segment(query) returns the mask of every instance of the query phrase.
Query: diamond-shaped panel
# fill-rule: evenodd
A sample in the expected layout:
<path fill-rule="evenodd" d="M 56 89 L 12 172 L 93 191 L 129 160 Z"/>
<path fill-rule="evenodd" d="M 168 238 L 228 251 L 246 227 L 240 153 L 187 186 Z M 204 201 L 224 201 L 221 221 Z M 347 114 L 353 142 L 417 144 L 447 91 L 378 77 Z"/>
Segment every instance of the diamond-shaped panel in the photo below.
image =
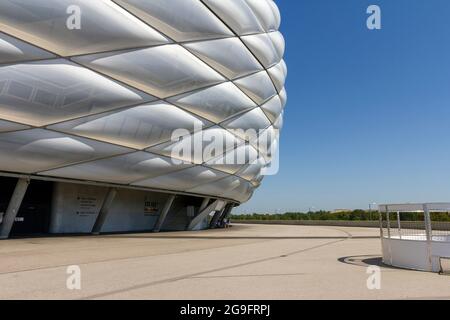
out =
<path fill-rule="evenodd" d="M 226 174 L 215 170 L 200 166 L 196 166 L 191 168 L 185 169 L 175 172 L 159 176 L 155 178 L 145 179 L 145 180 L 132 183 L 132 185 L 147 187 L 152 188 L 157 188 L 173 190 L 185 191 L 196 186 L 196 185 L 208 183 L 223 178 L 227 176 Z"/>
<path fill-rule="evenodd" d="M 116 82 L 101 76 L 87 69 L 62 59 L 57 59 L 11 65 L 0 67 L 0 77 L 5 83 L 3 88 L 0 92 L 0 118 L 31 125 L 39 126 L 87 115 L 153 100 L 156 98 L 119 84 Z"/>
<path fill-rule="evenodd" d="M 192 132 L 197 128 L 201 129 L 210 125 L 210 123 L 200 119 L 176 107 L 165 102 L 159 102 L 142 105 L 114 112 L 81 118 L 51 126 L 49 128 L 59 131 L 73 134 L 139 149 L 143 149 L 170 139 L 174 130 L 183 129 Z"/>
<path fill-rule="evenodd" d="M 73 60 L 119 80 L 139 89 L 161 98 L 164 98 L 210 85 L 225 81 L 225 79 L 216 72 L 185 49 L 179 45 L 165 45 L 146 49 L 118 52 L 78 57 Z"/>
<path fill-rule="evenodd" d="M 255 107 L 255 103 L 231 82 L 227 82 L 215 86 L 171 98 L 169 101 L 187 110 L 217 123 L 245 110 Z"/>
<path fill-rule="evenodd" d="M 184 41 L 199 40 L 213 38 L 229 37 L 233 36 L 232 32 L 210 11 L 202 4 L 200 0 L 154 0 L 150 1 L 134 0 L 114 0 L 119 4 L 147 23 L 173 39 L 180 42 Z"/>
<path fill-rule="evenodd" d="M 206 41 L 189 43 L 184 45 L 187 49 L 221 73 L 230 79 L 234 79 L 240 77 L 262 70 L 263 68 L 242 42 L 237 38 L 229 38 L 223 39 Z M 228 54 L 231 52 L 235 53 L 232 55 Z"/>
<path fill-rule="evenodd" d="M 51 176 L 63 177 L 75 179 L 103 181 L 101 182 L 111 182 L 119 184 L 129 184 L 135 181 L 146 179 L 165 174 L 192 166 L 192 164 L 182 163 L 175 165 L 170 158 L 165 157 L 145 152 L 135 152 L 128 154 L 84 163 L 53 170 L 41 172 L 42 175 Z"/>
<path fill-rule="evenodd" d="M 27 61 L 45 59 L 49 59 L 55 56 L 43 50 L 28 44 L 24 42 L 9 36 L 0 32 L 0 64 L 13 63 L 23 61 Z"/>
<path fill-rule="evenodd" d="M 262 71 L 255 74 L 240 79 L 233 82 L 239 87 L 250 97 L 257 103 L 262 104 L 270 98 L 277 94 L 275 87 L 268 74 L 266 71 Z"/>
<path fill-rule="evenodd" d="M 3 171 L 9 171 L 27 173 L 34 173 L 79 162 L 83 162 L 125 153 L 132 150 L 123 147 L 113 146 L 109 144 L 99 142 L 40 129 L 19 131 L 6 133 L 0 133 L 0 166 Z"/>
<path fill-rule="evenodd" d="M 245 1 L 241 0 L 230 0 L 226 1 L 220 0 L 203 0 L 227 25 L 231 27 L 236 34 L 240 35 L 260 33 L 264 33 L 264 29 L 259 22 L 252 9 L 248 5 Z"/>

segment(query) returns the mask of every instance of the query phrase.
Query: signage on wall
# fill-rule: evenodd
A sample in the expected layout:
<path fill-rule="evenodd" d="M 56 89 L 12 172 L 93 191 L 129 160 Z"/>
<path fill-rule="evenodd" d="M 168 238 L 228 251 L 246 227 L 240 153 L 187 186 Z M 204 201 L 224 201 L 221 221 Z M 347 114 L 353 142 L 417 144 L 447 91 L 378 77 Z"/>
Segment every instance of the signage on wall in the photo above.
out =
<path fill-rule="evenodd" d="M 98 208 L 98 200 L 96 197 L 85 195 L 78 195 L 77 199 L 78 203 L 77 210 L 76 214 L 82 217 L 90 216 L 93 215 L 97 214 Z"/>
<path fill-rule="evenodd" d="M 153 215 L 157 215 L 159 212 L 159 203 L 154 201 L 150 201 L 149 199 L 145 199 L 144 204 L 144 215 L 149 216 Z"/>

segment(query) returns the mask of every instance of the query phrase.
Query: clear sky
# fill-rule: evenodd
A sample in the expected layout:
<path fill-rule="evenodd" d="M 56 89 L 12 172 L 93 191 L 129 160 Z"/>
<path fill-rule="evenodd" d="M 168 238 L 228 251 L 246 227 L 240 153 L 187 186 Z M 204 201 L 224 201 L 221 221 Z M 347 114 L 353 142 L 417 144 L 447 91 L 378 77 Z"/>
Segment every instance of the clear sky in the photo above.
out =
<path fill-rule="evenodd" d="M 280 173 L 267 177 L 249 202 L 235 212 L 262 212 L 294 210 L 349 208 L 367 208 L 369 203 L 450 201 L 450 23 L 449 18 L 450 0 L 277 0 L 282 16 L 282 30 L 287 43 L 285 59 L 289 70 L 287 83 L 288 101 L 285 113 L 285 124 L 281 134 Z M 371 31 L 366 28 L 366 8 L 372 4 L 380 5 L 382 13 L 382 29 Z"/>

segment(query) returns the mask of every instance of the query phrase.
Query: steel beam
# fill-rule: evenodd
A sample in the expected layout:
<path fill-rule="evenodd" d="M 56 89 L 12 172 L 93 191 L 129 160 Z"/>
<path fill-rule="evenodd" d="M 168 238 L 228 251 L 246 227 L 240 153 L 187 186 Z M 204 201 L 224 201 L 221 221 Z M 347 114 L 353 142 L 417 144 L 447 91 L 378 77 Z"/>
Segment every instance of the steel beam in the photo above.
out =
<path fill-rule="evenodd" d="M 232 203 L 228 203 L 228 204 L 219 221 L 220 222 L 222 222 L 230 216 L 231 214 L 232 209 L 234 208 L 234 204 Z"/>
<path fill-rule="evenodd" d="M 153 232 L 159 232 L 164 222 L 176 196 L 174 195 L 170 195 L 165 204 L 163 209 L 162 210 L 157 222 L 156 223 L 154 227 Z"/>
<path fill-rule="evenodd" d="M 199 211 L 202 211 L 208 206 L 210 199 L 211 198 L 207 197 L 205 198 L 204 198 L 201 205 L 200 206 Z"/>
<path fill-rule="evenodd" d="M 30 182 L 30 180 L 26 178 L 19 178 L 14 191 L 5 214 L 3 217 L 2 223 L 0 225 L 0 239 L 5 239 L 9 237 L 12 228 L 16 217 L 22 203 L 23 199 L 25 195 Z"/>
<path fill-rule="evenodd" d="M 213 217 L 210 223 L 209 228 L 212 229 L 216 228 L 218 223 L 224 212 L 226 208 L 226 206 L 223 206 L 225 207 L 221 210 L 216 211 L 216 212 Z"/>
<path fill-rule="evenodd" d="M 106 196 L 98 215 L 96 220 L 92 229 L 92 234 L 100 234 L 102 228 L 105 222 L 110 210 L 112 204 L 117 194 L 117 189 L 115 188 L 109 188 Z"/>
<path fill-rule="evenodd" d="M 221 200 L 216 200 L 211 203 L 211 204 L 201 211 L 199 213 L 189 224 L 187 228 L 187 230 L 191 231 L 195 229 L 201 221 L 207 217 L 211 212 L 215 211 L 220 201 Z"/>

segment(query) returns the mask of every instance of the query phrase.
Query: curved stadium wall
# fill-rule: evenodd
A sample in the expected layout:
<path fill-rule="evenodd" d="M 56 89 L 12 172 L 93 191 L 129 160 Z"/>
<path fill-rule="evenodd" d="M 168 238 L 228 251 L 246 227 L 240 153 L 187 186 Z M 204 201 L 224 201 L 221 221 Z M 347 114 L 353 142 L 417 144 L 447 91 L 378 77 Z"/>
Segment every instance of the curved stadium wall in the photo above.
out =
<path fill-rule="evenodd" d="M 0 219 L 3 233 L 14 204 L 11 199 L 20 195 L 21 180 L 24 199 L 10 234 L 41 232 L 66 233 L 99 231 L 107 232 L 161 229 L 168 230 L 199 229 L 218 225 L 235 206 L 248 200 L 263 179 L 264 171 L 272 165 L 286 102 L 285 81 L 287 70 L 283 60 L 284 40 L 279 30 L 281 14 L 273 0 L 2 0 L 0 4 Z"/>

